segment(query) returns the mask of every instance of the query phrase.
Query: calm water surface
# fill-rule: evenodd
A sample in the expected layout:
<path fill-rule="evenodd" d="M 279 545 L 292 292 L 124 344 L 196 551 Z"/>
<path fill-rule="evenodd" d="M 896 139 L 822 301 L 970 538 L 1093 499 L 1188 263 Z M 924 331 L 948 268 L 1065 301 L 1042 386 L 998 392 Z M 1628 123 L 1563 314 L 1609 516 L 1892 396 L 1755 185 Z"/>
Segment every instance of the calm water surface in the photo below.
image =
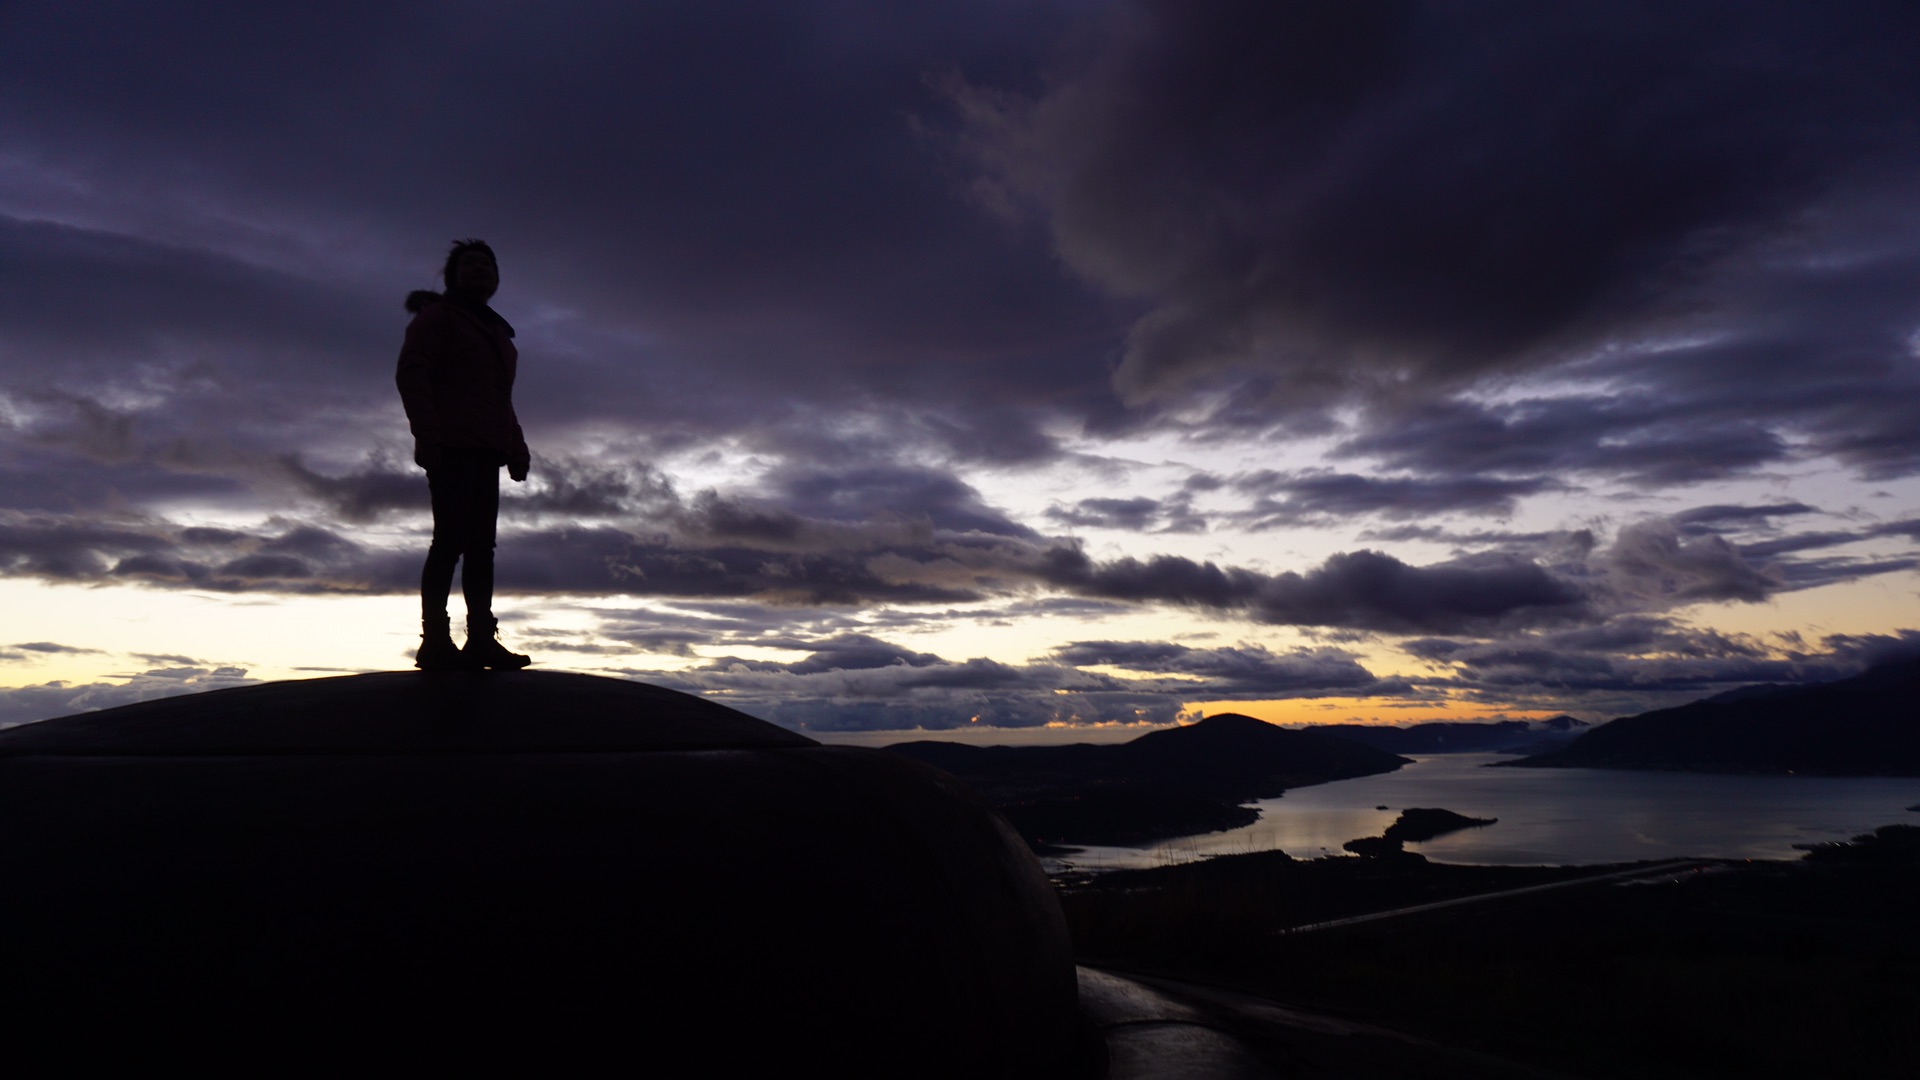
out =
<path fill-rule="evenodd" d="M 1098 870 L 1154 866 L 1220 854 L 1279 849 L 1299 859 L 1339 853 L 1345 840 L 1380 834 L 1405 807 L 1440 807 L 1471 816 L 1499 818 L 1496 825 L 1466 830 L 1407 847 L 1437 862 L 1505 865 L 1606 863 L 1680 857 L 1796 859 L 1795 844 L 1846 839 L 1888 823 L 1920 824 L 1920 814 L 1904 809 L 1920 802 L 1920 779 L 1736 776 L 1582 769 L 1487 768 L 1500 754 L 1426 756 L 1393 773 L 1294 789 L 1282 798 L 1258 801 L 1259 821 L 1243 828 L 1136 848 L 1094 847 L 1048 864 Z"/>

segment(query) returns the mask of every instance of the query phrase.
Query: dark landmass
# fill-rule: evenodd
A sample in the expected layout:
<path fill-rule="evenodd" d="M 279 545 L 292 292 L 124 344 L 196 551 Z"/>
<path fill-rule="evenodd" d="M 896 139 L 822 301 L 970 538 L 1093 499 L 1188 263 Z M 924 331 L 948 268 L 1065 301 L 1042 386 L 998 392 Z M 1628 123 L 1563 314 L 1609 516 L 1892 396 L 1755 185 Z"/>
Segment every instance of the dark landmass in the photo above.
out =
<path fill-rule="evenodd" d="M 1920 886 L 1920 826 L 1888 826 L 1843 845 L 1825 845 L 1796 862 L 1703 861 L 1611 867 L 1482 867 L 1340 857 L 1298 862 L 1279 852 L 1217 857 L 1202 863 L 1102 874 L 1063 883 L 1063 903 L 1082 963 L 1238 988 L 1272 1000 L 1391 1028 L 1579 1077 L 1770 1077 L 1906 1075 L 1913 1061 L 1912 1017 L 1920 1014 L 1920 921 L 1910 900 Z M 1481 896 L 1493 898 L 1348 923 L 1338 920 Z"/>
<path fill-rule="evenodd" d="M 1181 793 L 1129 787 L 1091 787 L 1077 794 L 1025 800 L 998 805 L 1000 812 L 1029 843 L 1060 843 L 1115 845 L 1145 844 L 1168 837 L 1227 830 L 1254 823 L 1259 812 L 1249 807 Z"/>
<path fill-rule="evenodd" d="M 1395 754 L 1504 753 L 1541 753 L 1567 743 L 1589 727 L 1588 723 L 1564 715 L 1537 722 L 1510 720 L 1490 722 L 1426 722 L 1403 727 L 1353 724 L 1313 725 L 1302 730 L 1337 736 Z"/>
<path fill-rule="evenodd" d="M 1381 836 L 1356 838 L 1343 843 L 1342 849 L 1350 853 L 1372 859 L 1409 859 L 1415 861 L 1424 862 L 1425 858 L 1417 853 L 1405 852 L 1402 841 Z"/>
<path fill-rule="evenodd" d="M 1433 864 L 1417 857 L 1409 864 L 1386 864 L 1367 859 L 1339 857 L 1297 860 L 1279 850 L 1220 856 L 1166 867 L 1068 875 L 1062 879 L 1062 895 L 1078 951 L 1092 961 L 1126 959 L 1180 972 L 1189 958 L 1208 968 L 1216 965 L 1240 943 L 1261 950 L 1263 941 L 1290 927 L 1491 892 L 1570 880 L 1597 872 L 1591 867 L 1488 867 Z M 1209 913 L 1218 917 L 1217 927 L 1208 925 Z"/>
<path fill-rule="evenodd" d="M 1477 818 L 1438 808 L 1407 808 L 1383 833 L 1387 839 L 1405 842 L 1420 842 L 1465 829 L 1488 826 L 1497 822 L 1498 818 Z"/>
<path fill-rule="evenodd" d="M 935 741 L 895 744 L 887 750 L 942 768 L 972 785 L 990 800 L 1036 848 L 1061 844 L 1137 843 L 1239 827 L 1255 820 L 1258 813 L 1238 804 L 1279 795 L 1290 788 L 1391 771 L 1407 763 L 1407 759 L 1327 734 L 1285 729 L 1239 714 L 1220 714 L 1188 726 L 1150 733 L 1123 744 L 1025 747 L 981 747 Z"/>
<path fill-rule="evenodd" d="M 1424 861 L 1424 857 L 1404 851 L 1403 844 L 1420 842 L 1468 828 L 1482 827 L 1496 823 L 1497 818 L 1476 818 L 1437 808 L 1410 808 L 1403 811 L 1381 836 L 1353 839 L 1342 845 L 1345 851 L 1373 858 L 1407 857 Z"/>
<path fill-rule="evenodd" d="M 1849 864 L 1889 866 L 1920 865 L 1920 826 L 1896 824 L 1879 827 L 1874 833 L 1857 836 L 1847 843 L 1826 843 L 1807 846 L 1806 861 L 1820 864 Z"/>
<path fill-rule="evenodd" d="M 1920 658 L 1880 666 L 1854 678 L 1800 687 L 1752 687 L 1681 706 L 1619 719 L 1587 732 L 1559 750 L 1499 764 L 1529 767 L 1570 767 L 1847 776 L 1920 776 Z"/>
<path fill-rule="evenodd" d="M 1112 784 L 1136 784 L 1236 803 L 1279 795 L 1288 788 L 1391 771 L 1407 763 L 1406 759 L 1329 735 L 1282 728 L 1239 714 L 1220 714 L 1188 726 L 1152 732 L 1125 743 L 1027 747 L 979 747 L 930 740 L 897 744 L 885 748 L 952 772 L 992 795 L 1007 793 L 1029 794 Z"/>
<path fill-rule="evenodd" d="M 1188 726 L 1149 733 L 1120 746 L 1127 779 L 1234 801 L 1276 797 L 1289 788 L 1393 771 L 1409 763 L 1405 758 L 1309 731 L 1291 731 L 1240 714 L 1220 714 Z"/>
<path fill-rule="evenodd" d="M 1716 694 L 1702 700 L 1718 703 L 1726 703 L 1760 699 L 1773 696 L 1783 692 L 1794 690 L 1799 687 L 1785 684 L 1764 683 L 1742 687 Z"/>

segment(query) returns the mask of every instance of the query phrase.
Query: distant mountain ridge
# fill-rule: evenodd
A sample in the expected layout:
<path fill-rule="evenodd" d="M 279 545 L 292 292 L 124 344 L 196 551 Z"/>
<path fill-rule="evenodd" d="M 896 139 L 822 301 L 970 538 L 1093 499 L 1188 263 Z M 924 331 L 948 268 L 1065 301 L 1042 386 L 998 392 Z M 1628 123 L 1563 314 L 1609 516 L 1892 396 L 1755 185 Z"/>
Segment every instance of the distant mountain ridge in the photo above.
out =
<path fill-rule="evenodd" d="M 929 740 L 895 744 L 885 749 L 948 771 L 980 790 L 1036 848 L 1055 843 L 1130 843 L 1212 831 L 1252 823 L 1258 813 L 1239 804 L 1280 794 L 1290 788 L 1392 771 L 1409 762 L 1405 758 L 1332 735 L 1286 729 L 1240 714 L 1220 714 L 1186 726 L 1153 732 L 1123 744 L 1014 747 L 983 747 Z"/>
<path fill-rule="evenodd" d="M 1853 678 L 1813 685 L 1751 687 L 1680 706 L 1618 719 L 1588 732 L 1558 750 L 1500 764 L 1527 767 L 1570 767 L 1854 776 L 1920 776 L 1920 657 L 1881 665 Z"/>
<path fill-rule="evenodd" d="M 1345 724 L 1314 725 L 1300 730 L 1337 736 L 1395 754 L 1502 753 L 1542 753 L 1572 740 L 1590 725 L 1571 716 L 1563 715 L 1542 721 L 1433 721 L 1404 726 Z"/>
<path fill-rule="evenodd" d="M 885 749 L 940 767 L 982 787 L 994 789 L 1049 788 L 1095 784 L 1140 784 L 1235 802 L 1275 796 L 1290 788 L 1390 771 L 1408 763 L 1405 758 L 1329 734 L 1282 728 L 1241 714 L 1219 714 L 1185 726 L 1148 733 L 1126 743 L 1022 747 L 982 747 L 929 740 L 895 744 Z"/>

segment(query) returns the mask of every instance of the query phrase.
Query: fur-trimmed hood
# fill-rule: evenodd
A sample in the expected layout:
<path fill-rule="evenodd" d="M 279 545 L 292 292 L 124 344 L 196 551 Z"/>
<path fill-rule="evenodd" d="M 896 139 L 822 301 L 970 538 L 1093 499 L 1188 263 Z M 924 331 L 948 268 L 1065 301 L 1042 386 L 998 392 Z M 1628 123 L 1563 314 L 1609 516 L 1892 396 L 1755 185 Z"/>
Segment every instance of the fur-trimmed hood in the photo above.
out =
<path fill-rule="evenodd" d="M 430 290 L 413 290 L 407 296 L 404 303 L 405 310 L 411 314 L 417 315 L 429 307 L 450 299 L 446 294 Z M 510 339 L 516 336 L 512 325 L 489 306 L 483 304 L 477 311 L 470 305 L 463 305 L 465 309 L 477 315 L 483 312 L 501 327 Z"/>

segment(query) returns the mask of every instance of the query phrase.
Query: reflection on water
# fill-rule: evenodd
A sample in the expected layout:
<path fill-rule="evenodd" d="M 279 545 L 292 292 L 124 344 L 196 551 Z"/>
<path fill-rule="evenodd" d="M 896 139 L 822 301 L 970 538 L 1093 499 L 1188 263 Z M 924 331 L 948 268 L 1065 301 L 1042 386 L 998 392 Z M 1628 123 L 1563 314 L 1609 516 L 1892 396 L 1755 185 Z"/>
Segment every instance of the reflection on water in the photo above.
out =
<path fill-rule="evenodd" d="M 1712 775 L 1582 769 L 1485 768 L 1500 754 L 1429 756 L 1392 773 L 1296 789 L 1279 798 L 1257 802 L 1262 817 L 1251 826 L 1139 848 L 1097 847 L 1049 864 L 1097 870 L 1157 866 L 1221 854 L 1280 849 L 1299 859 L 1339 853 L 1345 840 L 1380 834 L 1403 808 L 1422 806 L 1499 819 L 1494 826 L 1466 830 L 1407 847 L 1437 862 L 1511 865 L 1604 863 L 1690 856 L 1787 859 L 1800 855 L 1791 845 L 1849 838 L 1883 824 L 1920 821 L 1904 808 L 1920 802 L 1920 778 L 1837 778 Z"/>

